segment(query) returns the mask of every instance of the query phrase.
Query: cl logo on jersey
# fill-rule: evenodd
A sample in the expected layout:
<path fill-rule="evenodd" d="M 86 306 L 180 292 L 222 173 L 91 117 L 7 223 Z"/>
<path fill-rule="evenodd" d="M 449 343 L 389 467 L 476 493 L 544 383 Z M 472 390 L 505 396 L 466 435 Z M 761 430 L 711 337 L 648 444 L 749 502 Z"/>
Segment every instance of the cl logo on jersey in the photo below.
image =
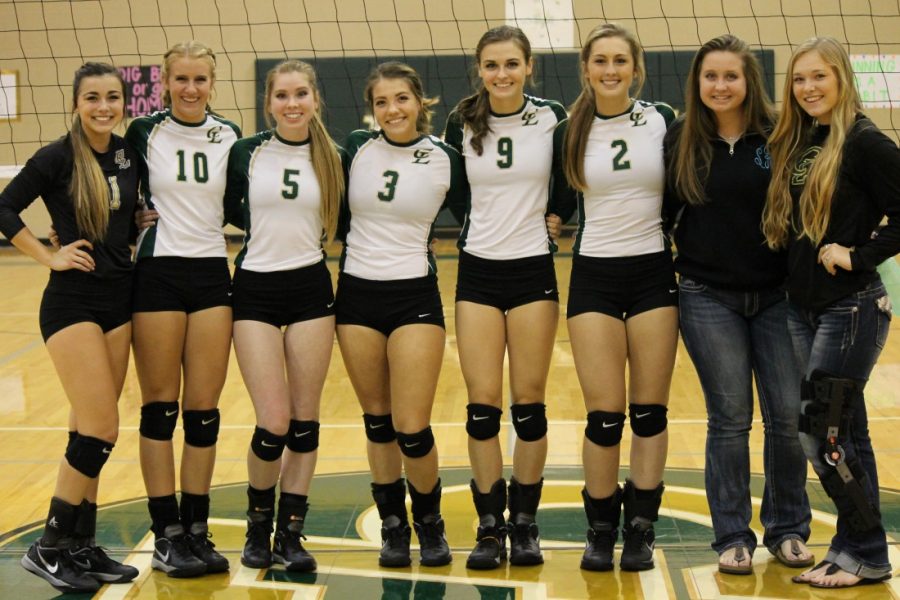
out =
<path fill-rule="evenodd" d="M 224 140 L 220 137 L 222 126 L 216 126 L 211 128 L 207 131 L 207 135 L 209 143 L 219 144 Z"/>
<path fill-rule="evenodd" d="M 647 122 L 642 110 L 641 112 L 635 111 L 630 114 L 630 119 L 634 127 L 646 125 Z"/>
<path fill-rule="evenodd" d="M 756 151 L 756 155 L 754 159 L 754 163 L 761 168 L 765 170 L 770 170 L 770 162 L 771 162 L 769 153 L 765 145 L 760 145 Z"/>
<path fill-rule="evenodd" d="M 522 116 L 523 126 L 532 126 L 538 124 L 537 117 L 537 110 L 531 110 L 526 112 Z"/>
<path fill-rule="evenodd" d="M 430 160 L 431 149 L 418 149 L 414 151 L 414 160 L 412 164 L 429 164 Z"/>
<path fill-rule="evenodd" d="M 115 154 L 114 161 L 119 167 L 121 171 L 130 168 L 130 160 L 125 158 L 125 149 L 118 149 Z"/>

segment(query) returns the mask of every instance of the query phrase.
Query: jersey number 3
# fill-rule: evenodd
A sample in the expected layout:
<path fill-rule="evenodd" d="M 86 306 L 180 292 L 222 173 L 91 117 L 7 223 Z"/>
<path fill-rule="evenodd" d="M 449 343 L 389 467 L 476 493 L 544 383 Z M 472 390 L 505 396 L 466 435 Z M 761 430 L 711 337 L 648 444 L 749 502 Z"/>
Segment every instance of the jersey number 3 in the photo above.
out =
<path fill-rule="evenodd" d="M 382 175 L 385 179 L 385 188 L 377 194 L 378 199 L 382 201 L 389 202 L 393 200 L 395 195 L 397 182 L 400 174 L 392 170 L 387 170 Z"/>

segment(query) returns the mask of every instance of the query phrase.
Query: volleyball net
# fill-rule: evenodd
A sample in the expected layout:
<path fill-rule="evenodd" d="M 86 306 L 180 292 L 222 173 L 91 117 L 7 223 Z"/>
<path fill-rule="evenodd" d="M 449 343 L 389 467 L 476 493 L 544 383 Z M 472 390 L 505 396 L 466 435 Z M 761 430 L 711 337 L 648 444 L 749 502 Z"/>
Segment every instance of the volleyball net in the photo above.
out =
<path fill-rule="evenodd" d="M 791 50 L 811 36 L 826 35 L 838 38 L 851 53 L 866 111 L 881 128 L 897 138 L 900 127 L 900 0 L 260 0 L 0 0 L 0 182 L 40 147 L 65 132 L 71 120 L 71 83 L 73 71 L 87 60 L 109 61 L 121 67 L 128 82 L 132 117 L 161 108 L 160 58 L 176 42 L 197 38 L 213 48 L 217 56 L 217 78 L 212 106 L 248 134 L 262 128 L 262 82 L 266 70 L 283 58 L 298 58 L 313 62 L 319 75 L 329 128 L 338 140 L 352 129 L 369 125 L 361 92 L 367 72 L 378 62 L 393 59 L 408 61 L 423 74 L 429 95 L 440 97 L 435 123 L 438 134 L 448 109 L 471 90 L 474 46 L 487 28 L 506 23 L 521 27 L 531 39 L 537 64 L 537 87 L 530 92 L 570 104 L 580 87 L 576 55 L 587 32 L 602 21 L 616 21 L 635 32 L 647 51 L 648 82 L 641 97 L 681 106 L 691 56 L 703 42 L 727 32 L 745 39 L 762 57 L 770 93 L 780 103 L 785 69 Z"/>

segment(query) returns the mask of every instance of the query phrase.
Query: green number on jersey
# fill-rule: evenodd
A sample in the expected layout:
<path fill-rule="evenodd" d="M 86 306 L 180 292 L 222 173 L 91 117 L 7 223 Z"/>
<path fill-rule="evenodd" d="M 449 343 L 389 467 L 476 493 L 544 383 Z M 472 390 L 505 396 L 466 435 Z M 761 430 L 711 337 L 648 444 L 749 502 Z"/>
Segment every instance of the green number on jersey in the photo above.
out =
<path fill-rule="evenodd" d="M 205 183 L 209 180 L 208 164 L 208 160 L 206 156 L 203 152 L 198 152 L 193 155 L 193 178 L 198 183 Z M 182 150 L 177 150 L 179 167 L 178 168 L 177 181 L 187 181 L 185 158 L 185 152 Z"/>
<path fill-rule="evenodd" d="M 282 197 L 285 199 L 292 200 L 297 198 L 299 194 L 299 186 L 298 182 L 291 179 L 292 176 L 299 176 L 300 172 L 299 170 L 289 169 L 284 170 L 283 182 L 285 186 L 282 190 Z"/>
<path fill-rule="evenodd" d="M 630 161 L 623 159 L 628 149 L 626 141 L 621 139 L 619 139 L 612 141 L 611 148 L 616 148 L 620 149 L 613 159 L 613 170 L 616 171 L 630 169 Z"/>
<path fill-rule="evenodd" d="M 387 170 L 382 175 L 385 179 L 385 189 L 379 192 L 377 196 L 381 201 L 389 202 L 393 200 L 395 195 L 397 182 L 400 174 L 392 170 Z"/>
<path fill-rule="evenodd" d="M 497 151 L 501 158 L 502 159 L 497 160 L 497 166 L 502 169 L 506 169 L 511 167 L 513 162 L 513 144 L 511 138 L 506 137 L 502 137 L 498 140 Z"/>

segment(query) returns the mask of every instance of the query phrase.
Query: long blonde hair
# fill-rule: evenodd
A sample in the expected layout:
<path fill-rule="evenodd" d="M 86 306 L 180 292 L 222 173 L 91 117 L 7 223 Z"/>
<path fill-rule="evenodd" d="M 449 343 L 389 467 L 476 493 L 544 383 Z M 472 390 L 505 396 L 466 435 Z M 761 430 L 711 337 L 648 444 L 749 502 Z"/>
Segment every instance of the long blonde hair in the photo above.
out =
<path fill-rule="evenodd" d="M 175 61 L 181 58 L 189 58 L 202 60 L 208 64 L 210 70 L 211 84 L 214 84 L 216 79 L 216 61 L 215 54 L 212 49 L 201 42 L 193 40 L 176 43 L 164 54 L 160 77 L 163 82 L 167 82 L 172 65 Z M 171 92 L 166 88 L 164 88 L 163 99 L 164 106 L 171 107 Z M 206 109 L 213 112 L 209 102 Z"/>
<path fill-rule="evenodd" d="M 584 191 L 586 187 L 584 168 L 584 154 L 596 108 L 596 104 L 594 92 L 587 77 L 587 66 L 593 43 L 600 39 L 610 37 L 620 37 L 628 43 L 632 56 L 635 72 L 633 83 L 633 95 L 638 96 L 645 80 L 646 71 L 642 46 L 635 35 L 623 27 L 615 23 L 605 23 L 596 27 L 590 32 L 581 49 L 578 68 L 583 89 L 569 109 L 570 115 L 564 141 L 564 172 L 571 187 L 579 191 Z"/>
<path fill-rule="evenodd" d="M 797 59 L 807 53 L 815 50 L 831 68 L 838 81 L 838 98 L 831 112 L 830 132 L 819 154 L 813 161 L 800 197 L 799 206 L 801 229 L 797 238 L 808 237 L 816 246 L 821 243 L 829 227 L 833 197 L 843 156 L 843 149 L 848 135 L 862 106 L 856 89 L 852 67 L 846 51 L 836 39 L 828 37 L 816 37 L 808 40 L 798 47 L 791 57 L 788 65 L 783 92 L 784 104 L 779 118 L 769 141 L 769 149 L 772 161 L 772 174 L 766 207 L 763 216 L 763 230 L 770 248 L 777 249 L 786 246 L 791 231 L 792 199 L 790 192 L 792 175 L 798 166 L 804 146 L 816 124 L 815 120 L 800 107 L 793 93 L 793 72 Z"/>
<path fill-rule="evenodd" d="M 698 51 L 694 57 L 687 81 L 683 124 L 672 149 L 672 161 L 666 172 L 670 185 L 688 204 L 697 205 L 705 203 L 704 186 L 709 173 L 712 156 L 712 141 L 718 138 L 718 128 L 715 114 L 702 101 L 699 94 L 703 61 L 711 52 L 728 52 L 738 57 L 742 61 L 743 76 L 746 83 L 746 95 L 742 105 L 743 117 L 746 130 L 766 137 L 775 119 L 775 113 L 770 100 L 765 90 L 762 70 L 756 57 L 744 41 L 729 34 L 710 39 Z"/>
<path fill-rule="evenodd" d="M 323 105 L 318 87 L 316 72 L 311 64 L 297 60 L 287 60 L 278 64 L 269 71 L 266 78 L 264 108 L 265 120 L 269 127 L 274 128 L 271 112 L 271 98 L 275 77 L 280 74 L 296 72 L 306 76 L 318 105 L 317 109 L 309 121 L 310 143 L 310 151 L 313 168 L 321 190 L 320 215 L 327 239 L 331 240 L 335 235 L 340 207 L 345 185 L 343 169 L 340 155 L 334 142 L 323 125 L 321 116 Z"/>
<path fill-rule="evenodd" d="M 91 241 L 99 241 L 105 238 L 109 223 L 110 195 L 108 182 L 92 150 L 77 111 L 74 115 L 69 138 L 73 152 L 73 169 L 69 189 L 70 195 L 73 201 L 77 227 L 83 236 Z M 73 112 L 77 109 L 81 84 L 84 78 L 91 77 L 112 76 L 117 78 L 121 85 L 123 106 L 125 102 L 126 86 L 118 69 L 108 63 L 87 62 L 76 71 L 73 81 Z"/>

